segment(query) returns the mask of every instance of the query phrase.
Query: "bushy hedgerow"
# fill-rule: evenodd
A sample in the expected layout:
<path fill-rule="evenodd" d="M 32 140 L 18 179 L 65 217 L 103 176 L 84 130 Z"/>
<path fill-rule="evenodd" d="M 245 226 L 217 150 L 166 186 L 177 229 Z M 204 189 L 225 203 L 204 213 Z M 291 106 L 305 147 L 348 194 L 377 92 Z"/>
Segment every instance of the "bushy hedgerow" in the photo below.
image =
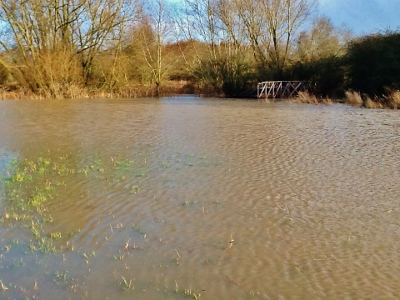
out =
<path fill-rule="evenodd" d="M 350 43 L 345 59 L 348 71 L 349 85 L 352 89 L 360 91 L 367 94 L 380 96 L 389 90 L 395 90 L 400 88 L 400 32 L 394 33 L 378 34 L 364 37 Z"/>

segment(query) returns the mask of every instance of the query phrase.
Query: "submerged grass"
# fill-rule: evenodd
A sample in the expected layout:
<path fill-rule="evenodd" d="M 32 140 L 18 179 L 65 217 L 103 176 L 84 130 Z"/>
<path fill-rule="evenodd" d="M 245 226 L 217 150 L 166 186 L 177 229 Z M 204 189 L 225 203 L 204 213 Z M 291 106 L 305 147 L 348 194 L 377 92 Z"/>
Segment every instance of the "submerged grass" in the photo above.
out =
<path fill-rule="evenodd" d="M 0 290 L 3 291 L 7 291 L 8 289 L 8 287 L 4 284 L 2 280 L 0 280 Z"/>
<path fill-rule="evenodd" d="M 116 185 L 130 197 L 135 194 L 140 192 L 141 187 L 132 183 L 120 184 L 120 180 L 124 180 L 125 176 L 131 179 L 141 176 L 146 176 L 148 169 L 146 159 L 144 165 L 142 160 L 137 164 L 133 161 L 118 155 L 104 158 L 96 155 L 84 162 L 77 163 L 66 156 L 55 157 L 47 154 L 38 157 L 30 158 L 17 158 L 12 160 L 5 170 L 0 170 L 4 175 L 0 180 L 0 214 L 0 220 L 5 227 L 19 227 L 18 233 L 22 232 L 21 241 L 16 244 L 7 241 L 1 256 L 11 258 L 16 256 L 21 264 L 29 261 L 31 257 L 40 257 L 44 255 L 52 261 L 60 262 L 60 269 L 45 270 L 45 278 L 39 278 L 32 284 L 22 286 L 18 283 L 8 284 L 13 281 L 6 277 L 0 278 L 7 283 L 0 282 L 0 291 L 4 292 L 10 287 L 9 293 L 11 298 L 18 294 L 23 298 L 27 289 L 33 295 L 46 284 L 41 281 L 49 281 L 58 288 L 65 288 L 74 292 L 82 288 L 81 280 L 75 279 L 73 272 L 65 271 L 66 262 L 71 258 L 82 261 L 81 266 L 89 272 L 92 267 L 92 261 L 100 261 L 97 257 L 102 255 L 94 251 L 80 248 L 75 245 L 73 239 L 78 232 L 65 232 L 57 226 L 53 226 L 52 210 L 59 200 L 59 196 L 68 191 L 70 182 L 83 181 L 96 189 L 103 186 L 104 179 L 109 180 L 110 186 Z M 130 256 L 145 253 L 146 248 L 140 241 L 146 242 L 148 233 L 141 224 L 127 224 L 112 220 L 110 226 L 111 235 L 107 234 L 106 241 L 115 231 L 129 230 L 129 239 L 124 239 L 117 256 L 113 256 L 117 264 L 124 264 L 124 269 L 128 269 L 127 264 L 123 260 Z M 206 163 L 205 158 L 197 159 L 196 155 L 180 155 L 167 163 L 152 164 L 158 166 L 158 171 L 169 172 L 176 169 L 169 167 L 174 163 L 180 167 L 202 166 Z M 120 292 L 134 290 L 134 278 L 120 276 L 115 280 L 119 287 Z M 177 287 L 176 292 L 182 296 L 198 299 L 202 294 L 190 287 L 181 290 Z M 139 246 L 130 238 L 140 238 Z M 186 200 L 185 205 L 197 203 Z M 180 255 L 176 249 L 178 265 Z M 110 220 L 115 219 L 111 211 Z M 93 194 L 93 190 L 89 190 L 88 194 Z M 22 269 L 18 272 L 23 272 L 29 269 Z M 10 264 L 8 271 L 14 267 Z M 32 267 L 29 263 L 25 268 Z M 174 293 L 172 288 L 169 292 Z"/>
<path fill-rule="evenodd" d="M 3 221 L 14 220 L 34 220 L 34 213 L 41 215 L 44 220 L 44 215 L 46 211 L 44 204 L 47 200 L 51 198 L 54 190 L 53 184 L 50 180 L 50 178 L 45 178 L 45 174 L 51 174 L 50 161 L 40 157 L 35 160 L 22 160 L 14 159 L 10 164 L 9 176 L 2 182 L 4 190 L 4 196 L 8 201 L 9 204 L 3 216 Z"/>
<path fill-rule="evenodd" d="M 134 290 L 134 286 L 132 282 L 132 279 L 126 279 L 125 277 L 121 276 L 121 278 L 118 283 L 122 288 L 123 290 L 128 291 L 132 291 Z"/>
<path fill-rule="evenodd" d="M 197 291 L 193 290 L 191 286 L 188 287 L 190 288 L 185 288 L 183 289 L 179 288 L 178 284 L 175 280 L 175 292 L 178 294 L 190 297 L 194 299 L 198 299 L 201 297 L 201 293 Z"/>
<path fill-rule="evenodd" d="M 1 190 L 0 198 L 3 198 L 5 206 L 3 210 L 3 214 L 0 219 L 4 226 L 11 227 L 9 226 L 18 225 L 22 228 L 28 229 L 33 238 L 30 241 L 29 247 L 31 251 L 55 252 L 61 249 L 62 240 L 71 236 L 67 233 L 59 232 L 61 231 L 46 233 L 45 224 L 53 222 L 49 209 L 49 204 L 56 199 L 60 188 L 66 189 L 65 178 L 68 177 L 90 176 L 90 179 L 95 180 L 104 179 L 102 174 L 107 170 L 114 172 L 120 181 L 124 179 L 127 172 L 131 171 L 132 167 L 133 161 L 119 158 L 117 161 L 113 156 L 110 161 L 105 161 L 96 156 L 92 161 L 87 162 L 86 166 L 78 168 L 67 159 L 68 155 L 55 158 L 40 156 L 34 159 L 18 158 L 12 159 L 4 173 L 6 178 L 0 178 Z M 130 191 L 132 195 L 140 191 L 140 187 L 134 185 Z"/>

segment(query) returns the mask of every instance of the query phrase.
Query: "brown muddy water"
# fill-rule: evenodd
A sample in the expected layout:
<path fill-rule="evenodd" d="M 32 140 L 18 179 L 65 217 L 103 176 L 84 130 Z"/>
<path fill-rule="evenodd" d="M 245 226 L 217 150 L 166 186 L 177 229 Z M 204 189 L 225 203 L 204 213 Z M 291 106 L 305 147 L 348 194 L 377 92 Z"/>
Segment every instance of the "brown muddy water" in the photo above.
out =
<path fill-rule="evenodd" d="M 338 105 L 320 106 L 193 98 L 166 98 L 138 100 L 90 100 L 55 102 L 0 101 L 0 215 L 0 299 L 357 299 L 400 299 L 400 119 L 397 111 L 362 109 Z"/>

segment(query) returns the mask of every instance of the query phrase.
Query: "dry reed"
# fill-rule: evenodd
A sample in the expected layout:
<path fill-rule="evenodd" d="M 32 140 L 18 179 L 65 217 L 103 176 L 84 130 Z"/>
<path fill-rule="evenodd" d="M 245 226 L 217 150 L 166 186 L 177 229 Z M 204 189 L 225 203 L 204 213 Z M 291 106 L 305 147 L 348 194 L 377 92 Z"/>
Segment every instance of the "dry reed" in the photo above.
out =
<path fill-rule="evenodd" d="M 398 90 L 396 91 L 389 91 L 386 97 L 384 94 L 382 97 L 376 97 L 373 99 L 366 95 L 365 95 L 362 97 L 360 93 L 347 91 L 345 94 L 346 98 L 345 99 L 345 103 L 349 105 L 355 106 L 359 106 L 359 107 L 363 106 L 370 109 L 380 109 L 384 108 L 395 109 L 400 109 L 400 91 Z M 363 98 L 364 97 L 364 101 Z"/>
<path fill-rule="evenodd" d="M 101 88 L 85 87 L 79 84 L 74 83 L 66 84 L 62 86 L 52 82 L 52 90 L 42 90 L 37 92 L 33 92 L 28 88 L 21 87 L 15 84 L 0 85 L 0 100 L 20 100 L 27 99 L 32 100 L 55 99 L 73 99 L 96 98 L 127 98 L 150 97 L 154 97 L 156 93 L 154 86 L 146 86 L 135 83 L 126 84 L 125 86 L 111 89 L 107 88 Z M 170 96 L 183 94 L 187 94 L 189 91 L 184 82 L 165 81 L 167 82 L 161 87 L 161 96 Z"/>
<path fill-rule="evenodd" d="M 329 98 L 323 98 L 322 101 L 323 104 L 329 106 L 333 104 L 333 101 Z"/>
<path fill-rule="evenodd" d="M 363 101 L 360 93 L 356 92 L 346 91 L 345 94 L 345 103 L 352 106 L 357 106 L 361 107 L 363 105 Z"/>
<path fill-rule="evenodd" d="M 390 92 L 388 96 L 386 98 L 385 96 L 386 101 L 386 105 L 388 108 L 395 109 L 400 109 L 400 90 L 396 90 L 398 91 L 394 91 Z"/>
<path fill-rule="evenodd" d="M 367 96 L 365 101 L 364 104 L 365 107 L 370 109 L 374 109 L 383 108 L 382 104 L 380 102 L 372 100 L 371 98 Z"/>
<path fill-rule="evenodd" d="M 0 100 L 21 100 L 25 99 L 34 100 L 39 100 L 43 98 L 41 95 L 38 95 L 33 93 L 27 89 L 14 87 L 13 85 L 5 85 L 1 87 L 0 88 Z"/>
<path fill-rule="evenodd" d="M 333 103 L 332 99 L 328 98 L 329 97 L 323 98 L 319 98 L 314 95 L 309 93 L 310 92 L 301 92 L 301 90 L 298 94 L 297 101 L 295 102 L 309 104 L 313 104 L 317 105 L 321 103 L 328 106 L 332 105 Z"/>
<path fill-rule="evenodd" d="M 299 103 L 312 104 L 319 104 L 319 102 L 316 96 L 311 94 L 307 92 L 301 92 L 301 90 L 298 94 L 297 100 Z"/>

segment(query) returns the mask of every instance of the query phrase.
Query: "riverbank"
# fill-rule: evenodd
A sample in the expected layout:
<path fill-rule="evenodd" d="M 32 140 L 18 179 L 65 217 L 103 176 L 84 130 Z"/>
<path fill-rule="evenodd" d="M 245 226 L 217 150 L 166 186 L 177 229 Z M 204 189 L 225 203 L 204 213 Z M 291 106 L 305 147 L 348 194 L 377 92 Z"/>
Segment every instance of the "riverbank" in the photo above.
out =
<path fill-rule="evenodd" d="M 69 87 L 66 91 L 56 96 L 52 96 L 45 93 L 34 93 L 15 84 L 0 85 L 0 100 L 38 100 L 61 99 L 80 99 L 101 98 L 105 99 L 122 98 L 155 97 L 158 91 L 153 87 L 135 86 L 127 86 L 125 89 L 116 91 L 96 90 L 91 90 L 74 86 Z M 400 90 L 396 91 L 388 91 L 387 95 L 372 98 L 367 95 L 352 91 L 346 91 L 344 99 L 334 99 L 327 97 L 318 97 L 313 94 L 306 92 L 300 92 L 297 96 L 288 100 L 295 103 L 310 104 L 318 105 L 321 104 L 329 106 L 336 103 L 343 103 L 352 106 L 364 107 L 371 109 L 400 109 Z M 195 94 L 208 96 L 197 92 L 193 84 L 185 81 L 176 82 L 172 81 L 167 85 L 162 87 L 161 96 L 169 96 Z M 223 95 L 218 95 L 218 98 L 223 98 Z M 211 95 L 214 97 L 217 95 Z"/>
<path fill-rule="evenodd" d="M 123 88 L 116 89 L 94 88 L 82 87 L 75 85 L 69 85 L 64 88 L 50 89 L 46 91 L 38 92 L 34 92 L 15 83 L 11 83 L 0 85 L 0 100 L 39 100 L 62 99 L 79 99 L 102 98 L 110 99 L 119 98 L 156 97 L 158 93 L 161 96 L 169 96 L 185 94 L 192 94 L 196 92 L 194 85 L 187 81 L 181 80 L 179 81 L 168 81 L 162 86 L 157 89 L 155 85 L 150 86 L 146 85 L 134 84 L 127 85 Z"/>
<path fill-rule="evenodd" d="M 382 95 L 381 97 L 377 97 L 377 96 L 373 99 L 367 95 L 352 91 L 346 91 L 344 99 L 336 99 L 334 100 L 330 98 L 316 97 L 315 95 L 305 92 L 299 92 L 298 97 L 294 98 L 293 102 L 299 103 L 320 105 L 319 104 L 331 105 L 335 103 L 343 103 L 347 105 L 367 108 L 372 109 L 400 109 L 400 91 L 391 91 L 386 95 Z"/>

